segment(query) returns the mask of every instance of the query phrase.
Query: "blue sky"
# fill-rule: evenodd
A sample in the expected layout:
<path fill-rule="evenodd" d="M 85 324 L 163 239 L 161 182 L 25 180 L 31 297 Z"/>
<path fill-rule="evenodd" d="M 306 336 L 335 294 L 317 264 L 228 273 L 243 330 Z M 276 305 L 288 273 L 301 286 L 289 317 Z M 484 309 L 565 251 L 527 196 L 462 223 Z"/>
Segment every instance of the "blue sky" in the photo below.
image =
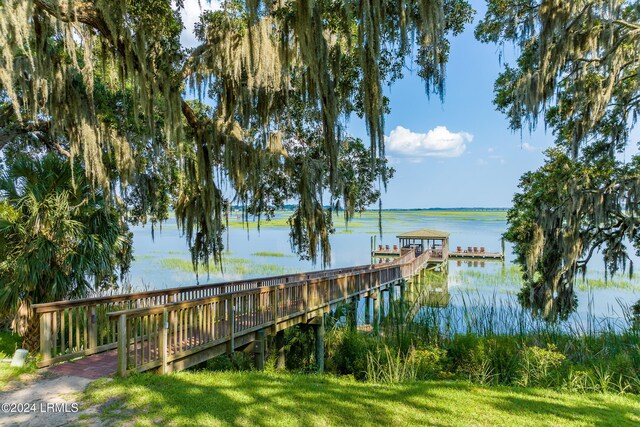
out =
<path fill-rule="evenodd" d="M 446 90 L 443 104 L 437 96 L 426 97 L 423 81 L 415 73 L 407 69 L 404 79 L 385 90 L 390 99 L 391 113 L 386 117 L 385 128 L 387 153 L 391 164 L 396 170 L 396 174 L 383 197 L 383 208 L 472 207 L 509 207 L 520 176 L 526 171 L 535 169 L 543 163 L 543 150 L 552 144 L 553 136 L 541 126 L 534 132 L 512 133 L 504 116 L 496 111 L 492 103 L 494 82 L 500 71 L 499 51 L 496 46 L 482 44 L 474 39 L 473 31 L 477 23 L 483 16 L 486 8 L 484 0 L 470 0 L 477 13 L 473 25 L 468 26 L 465 32 L 451 41 L 450 61 L 447 67 Z M 198 0 L 186 0 L 184 17 L 186 29 L 181 37 L 184 45 L 193 45 L 192 26 L 199 13 Z M 355 118 L 348 121 L 347 132 L 366 141 L 368 137 L 363 122 Z M 506 57 L 513 56 L 513 52 L 507 48 Z"/>

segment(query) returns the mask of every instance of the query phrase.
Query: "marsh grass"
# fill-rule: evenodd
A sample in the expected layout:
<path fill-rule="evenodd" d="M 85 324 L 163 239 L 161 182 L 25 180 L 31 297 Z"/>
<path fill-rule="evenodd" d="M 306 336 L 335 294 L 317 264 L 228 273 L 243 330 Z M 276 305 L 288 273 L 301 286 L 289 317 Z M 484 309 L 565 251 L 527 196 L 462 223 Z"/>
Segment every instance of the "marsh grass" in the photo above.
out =
<path fill-rule="evenodd" d="M 605 279 L 601 277 L 589 277 L 591 278 L 579 279 L 577 281 L 578 289 L 582 291 L 587 291 L 593 289 L 612 289 L 635 290 L 640 290 L 640 281 L 634 278 L 629 279 L 627 278 L 617 277 Z"/>
<path fill-rule="evenodd" d="M 255 262 L 251 260 L 243 258 L 223 257 L 222 273 L 230 275 L 249 276 L 261 275 L 268 276 L 297 272 L 297 269 L 286 267 L 276 264 Z M 163 258 L 158 261 L 160 265 L 166 268 L 192 273 L 194 268 L 191 260 L 179 258 Z M 210 274 L 221 275 L 219 270 L 212 266 L 209 272 Z"/>
<path fill-rule="evenodd" d="M 387 346 L 403 351 L 409 364 L 410 348 L 439 348 L 446 352 L 449 365 L 445 372 L 482 384 L 501 384 L 542 387 L 579 391 L 612 392 L 623 393 L 627 392 L 640 393 L 640 328 L 635 327 L 631 307 L 619 300 L 619 308 L 612 310 L 612 316 L 593 316 L 589 310 L 584 319 L 577 315 L 551 323 L 538 318 L 520 305 L 515 297 L 467 291 L 456 292 L 446 307 L 430 306 L 433 299 L 429 294 L 435 283 L 430 284 L 427 276 L 419 289 L 408 295 L 407 299 L 415 298 L 422 307 L 411 319 L 397 316 L 404 311 L 401 307 L 394 307 L 385 320 L 382 338 Z M 409 308 L 403 312 L 413 314 Z"/>
<path fill-rule="evenodd" d="M 495 269 L 495 265 L 490 265 L 487 269 L 467 268 L 463 268 L 456 271 L 450 275 L 450 279 L 451 283 L 461 285 L 468 289 L 476 289 L 485 287 L 489 287 L 499 289 L 512 289 L 518 291 L 522 285 L 522 274 L 519 266 L 515 264 L 504 265 L 504 264 L 500 267 Z M 592 271 L 584 278 L 576 278 L 576 285 L 577 289 L 584 292 L 597 289 L 611 289 L 636 291 L 640 290 L 640 281 L 635 276 L 630 278 L 620 275 L 606 278 L 604 272 L 600 271 Z"/>
<path fill-rule="evenodd" d="M 520 268 L 516 265 L 512 264 L 508 265 L 504 264 L 496 269 L 492 268 L 491 270 L 475 269 L 466 268 L 458 270 L 450 275 L 450 279 L 451 283 L 460 285 L 468 289 L 472 289 L 490 287 L 496 289 L 506 289 L 519 290 L 522 283 Z"/>
<path fill-rule="evenodd" d="M 262 257 L 279 257 L 277 258 L 286 257 L 292 257 L 293 255 L 280 252 L 260 251 L 262 252 L 258 252 L 252 253 L 253 256 Z"/>
<path fill-rule="evenodd" d="M 330 372 L 343 375 L 353 375 L 356 379 L 377 383 L 388 383 L 430 379 L 462 379 L 479 384 L 540 387 L 579 392 L 624 393 L 640 393 L 640 327 L 636 327 L 633 309 L 621 301 L 611 316 L 594 316 L 589 309 L 583 318 L 577 315 L 552 323 L 540 319 L 520 305 L 515 296 L 466 290 L 449 293 L 446 286 L 446 277 L 439 273 L 423 272 L 415 283 L 407 283 L 403 302 L 397 291 L 391 303 L 386 298 L 380 334 L 350 331 L 344 325 L 344 307 L 338 307 L 327 324 L 331 325 L 326 339 L 327 367 Z M 312 352 L 312 342 L 308 351 Z"/>
<path fill-rule="evenodd" d="M 506 211 L 500 210 L 438 210 L 417 210 L 383 210 L 381 214 L 385 229 L 391 232 L 396 229 L 403 229 L 409 224 L 421 221 L 444 219 L 453 219 L 465 221 L 499 221 L 504 222 L 506 218 Z M 378 210 L 370 210 L 354 216 L 346 227 L 342 213 L 338 212 L 334 217 L 336 233 L 350 233 L 352 229 L 371 228 L 374 233 L 378 227 Z M 288 211 L 278 211 L 274 218 L 267 220 L 262 218 L 259 222 L 250 217 L 248 222 L 243 222 L 241 215 L 233 215 L 229 221 L 229 228 L 246 228 L 250 230 L 255 230 L 259 228 L 289 228 L 288 217 L 292 212 Z"/>

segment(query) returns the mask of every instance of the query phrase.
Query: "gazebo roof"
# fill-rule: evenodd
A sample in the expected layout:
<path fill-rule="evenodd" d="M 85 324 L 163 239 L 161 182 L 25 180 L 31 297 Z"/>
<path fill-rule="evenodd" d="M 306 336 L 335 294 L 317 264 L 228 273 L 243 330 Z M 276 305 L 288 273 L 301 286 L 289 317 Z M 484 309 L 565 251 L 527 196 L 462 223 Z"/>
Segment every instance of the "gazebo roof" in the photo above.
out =
<path fill-rule="evenodd" d="M 426 229 L 421 229 L 400 234 L 396 238 L 407 239 L 449 239 L 449 233 L 436 230 Z"/>

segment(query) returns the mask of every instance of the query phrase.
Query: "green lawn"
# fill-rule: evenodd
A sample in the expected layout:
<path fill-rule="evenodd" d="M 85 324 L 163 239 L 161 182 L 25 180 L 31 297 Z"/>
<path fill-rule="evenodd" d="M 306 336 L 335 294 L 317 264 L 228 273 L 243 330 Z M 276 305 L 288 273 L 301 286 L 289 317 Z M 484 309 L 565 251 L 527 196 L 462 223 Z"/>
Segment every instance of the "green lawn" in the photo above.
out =
<path fill-rule="evenodd" d="M 631 426 L 640 424 L 640 397 L 599 394 L 572 394 L 543 390 L 477 386 L 461 382 L 426 382 L 397 385 L 373 385 L 342 378 L 251 372 L 184 372 L 173 375 L 137 375 L 124 380 L 101 380 L 90 385 L 85 400 L 90 404 L 101 404 L 102 421 L 140 425 L 203 425 L 263 426 L 384 425 L 492 426 L 497 425 L 520 426 Z"/>

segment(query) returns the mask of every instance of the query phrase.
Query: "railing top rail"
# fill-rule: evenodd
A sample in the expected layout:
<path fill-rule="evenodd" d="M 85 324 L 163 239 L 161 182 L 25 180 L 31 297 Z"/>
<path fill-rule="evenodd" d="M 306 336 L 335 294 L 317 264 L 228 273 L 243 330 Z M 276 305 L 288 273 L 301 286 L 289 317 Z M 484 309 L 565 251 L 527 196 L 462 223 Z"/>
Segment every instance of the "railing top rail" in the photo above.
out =
<path fill-rule="evenodd" d="M 269 292 L 273 289 L 280 289 L 292 286 L 298 286 L 307 282 L 312 282 L 328 280 L 344 277 L 348 277 L 354 274 L 333 275 L 329 277 L 305 279 L 296 282 L 282 283 L 267 286 L 257 289 L 252 289 L 240 291 L 236 291 L 212 296 L 193 299 L 191 300 L 162 304 L 150 307 L 145 307 L 116 311 L 106 314 L 110 318 L 116 318 L 125 313 L 129 317 L 133 317 L 152 314 L 162 313 L 164 309 L 177 309 L 190 307 L 228 299 L 232 297 L 237 297 L 245 295 L 254 294 L 257 292 Z M 369 272 L 376 272 L 400 267 L 400 265 L 389 263 L 385 263 L 369 269 Z"/>

